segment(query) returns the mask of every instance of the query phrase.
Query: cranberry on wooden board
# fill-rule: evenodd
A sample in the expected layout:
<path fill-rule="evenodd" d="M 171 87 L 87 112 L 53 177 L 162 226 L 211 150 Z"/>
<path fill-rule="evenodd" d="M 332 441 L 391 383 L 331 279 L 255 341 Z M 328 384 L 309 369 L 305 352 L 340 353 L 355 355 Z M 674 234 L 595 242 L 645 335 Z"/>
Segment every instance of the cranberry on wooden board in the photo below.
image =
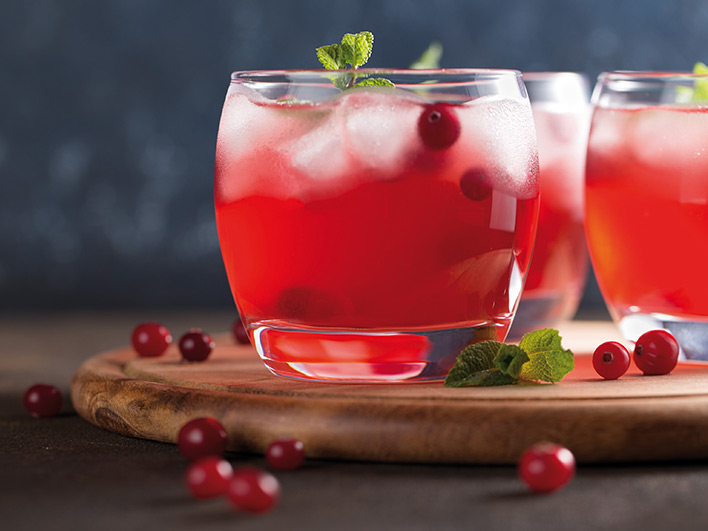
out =
<path fill-rule="evenodd" d="M 139 325 L 134 328 L 131 338 L 131 342 L 134 349 L 140 357 L 154 357 L 161 356 L 165 352 L 172 341 L 172 336 L 170 332 L 166 327 L 159 323 L 151 322 L 147 322 Z"/>
<path fill-rule="evenodd" d="M 610 380 L 618 379 L 626 373 L 630 365 L 630 355 L 628 350 L 620 343 L 613 341 L 609 341 L 598 346 L 594 352 L 592 361 L 595 371 L 605 379 Z"/>
<path fill-rule="evenodd" d="M 679 346 L 677 340 L 666 330 L 659 329 L 649 331 L 641 335 L 637 340 L 633 354 L 633 359 L 637 367 L 646 375 L 662 375 L 670 373 L 677 365 L 679 353 Z"/>

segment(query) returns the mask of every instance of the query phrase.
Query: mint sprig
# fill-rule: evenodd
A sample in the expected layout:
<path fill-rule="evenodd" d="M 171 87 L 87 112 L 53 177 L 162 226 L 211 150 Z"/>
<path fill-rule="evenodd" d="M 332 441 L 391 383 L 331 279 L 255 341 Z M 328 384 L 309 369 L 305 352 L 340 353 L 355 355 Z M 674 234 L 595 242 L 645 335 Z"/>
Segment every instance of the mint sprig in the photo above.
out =
<path fill-rule="evenodd" d="M 419 58 L 410 65 L 410 69 L 435 69 L 440 68 L 440 62 L 443 52 L 443 46 L 438 42 L 434 40 L 421 55 Z"/>
<path fill-rule="evenodd" d="M 526 334 L 518 346 L 490 340 L 470 345 L 461 352 L 445 381 L 445 386 L 452 387 L 479 386 L 491 386 L 512 384 L 527 380 L 535 381 L 558 382 L 575 367 L 572 351 L 562 348 L 560 335 L 556 329 L 543 329 Z"/>
<path fill-rule="evenodd" d="M 677 103 L 708 103 L 708 78 L 698 78 L 694 80 L 693 87 L 686 87 L 680 86 L 676 88 L 676 97 Z M 698 62 L 694 65 L 693 72 L 694 74 L 703 75 L 708 75 L 708 66 L 702 62 Z"/>
<path fill-rule="evenodd" d="M 372 53 L 374 37 L 371 32 L 365 31 L 354 34 L 345 34 L 342 39 L 341 44 L 332 44 L 316 48 L 317 57 L 326 70 L 340 70 L 349 68 L 355 70 L 364 65 L 369 59 Z M 395 87 L 390 80 L 383 78 L 370 78 L 368 74 L 358 75 L 349 73 L 345 76 L 329 76 L 335 86 L 343 91 L 355 87 Z M 364 78 L 358 82 L 358 78 Z"/>

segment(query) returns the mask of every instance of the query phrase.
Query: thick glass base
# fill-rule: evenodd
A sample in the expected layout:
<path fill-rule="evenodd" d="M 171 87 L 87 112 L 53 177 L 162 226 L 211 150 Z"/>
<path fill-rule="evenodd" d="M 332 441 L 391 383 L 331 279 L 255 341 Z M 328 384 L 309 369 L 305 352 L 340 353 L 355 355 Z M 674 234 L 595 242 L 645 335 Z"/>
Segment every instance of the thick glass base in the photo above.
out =
<path fill-rule="evenodd" d="M 316 330 L 260 323 L 253 331 L 253 343 L 268 369 L 277 375 L 317 381 L 383 383 L 437 380 L 445 378 L 461 350 L 470 344 L 488 339 L 504 339 L 508 325 L 486 323 L 471 327 L 436 330 L 407 331 Z"/>
<path fill-rule="evenodd" d="M 655 313 L 651 314 L 631 313 L 632 314 L 620 315 L 614 314 L 613 316 L 622 334 L 627 340 L 634 341 L 645 332 L 656 329 L 667 329 L 677 340 L 680 347 L 680 359 L 696 361 L 708 361 L 708 318 L 702 321 L 676 317 L 668 315 Z"/>

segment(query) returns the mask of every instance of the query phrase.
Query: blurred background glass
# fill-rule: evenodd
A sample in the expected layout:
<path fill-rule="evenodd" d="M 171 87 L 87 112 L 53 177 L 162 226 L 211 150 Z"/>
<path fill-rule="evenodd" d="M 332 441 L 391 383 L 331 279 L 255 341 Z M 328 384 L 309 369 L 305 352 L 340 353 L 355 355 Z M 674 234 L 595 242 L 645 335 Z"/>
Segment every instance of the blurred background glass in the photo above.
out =
<path fill-rule="evenodd" d="M 583 72 L 592 80 L 602 71 L 617 69 L 690 69 L 696 60 L 706 59 L 705 30 L 708 25 L 708 5 L 701 1 L 665 2 L 658 0 L 612 2 L 508 0 L 485 2 L 458 0 L 422 0 L 302 1 L 244 0 L 176 1 L 4 0 L 0 5 L 0 206 L 0 306 L 1 310 L 87 308 L 233 306 L 219 251 L 213 213 L 213 164 L 218 121 L 230 72 L 237 69 L 319 67 L 313 48 L 340 40 L 343 33 L 370 29 L 376 38 L 370 66 L 407 66 L 435 39 L 445 46 L 441 66 L 498 67 L 529 71 L 564 70 Z M 585 293 L 582 308 L 605 310 L 593 280 Z"/>
<path fill-rule="evenodd" d="M 577 310 L 586 280 L 588 261 L 584 230 L 584 187 L 585 157 L 590 114 L 590 91 L 588 79 L 581 74 L 569 72 L 523 72 L 523 78 L 530 98 L 538 141 L 541 194 L 538 225 L 534 251 L 524 289 L 510 333 L 510 338 L 520 338 L 526 333 L 540 328 L 555 327 L 559 322 L 572 318 Z"/>

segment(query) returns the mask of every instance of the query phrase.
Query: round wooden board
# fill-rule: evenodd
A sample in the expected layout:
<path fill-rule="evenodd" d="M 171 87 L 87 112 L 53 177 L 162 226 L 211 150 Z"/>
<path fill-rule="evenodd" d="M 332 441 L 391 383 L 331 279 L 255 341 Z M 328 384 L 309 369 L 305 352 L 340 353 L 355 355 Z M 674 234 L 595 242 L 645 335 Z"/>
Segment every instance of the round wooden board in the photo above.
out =
<path fill-rule="evenodd" d="M 217 347 L 205 363 L 182 363 L 174 346 L 161 358 L 138 358 L 129 347 L 99 354 L 83 363 L 72 382 L 72 401 L 79 414 L 92 423 L 120 434 L 175 443 L 180 427 L 192 418 L 209 415 L 222 421 L 230 436 L 230 449 L 260 453 L 277 437 L 290 436 L 303 440 L 309 457 L 359 460 L 436 463 L 515 463 L 524 449 L 540 440 L 551 440 L 571 448 L 579 462 L 602 462 L 708 458 L 708 365 L 681 363 L 671 375 L 647 377 L 633 369 L 619 381 L 603 381 L 593 371 L 589 353 L 601 342 L 619 337 L 611 323 L 569 323 L 561 329 L 564 345 L 576 352 L 576 368 L 560 383 L 479 388 L 447 389 L 441 383 L 393 384 L 348 384 L 316 383 L 271 376 L 251 346 L 235 346 L 229 336 L 217 337 Z"/>

